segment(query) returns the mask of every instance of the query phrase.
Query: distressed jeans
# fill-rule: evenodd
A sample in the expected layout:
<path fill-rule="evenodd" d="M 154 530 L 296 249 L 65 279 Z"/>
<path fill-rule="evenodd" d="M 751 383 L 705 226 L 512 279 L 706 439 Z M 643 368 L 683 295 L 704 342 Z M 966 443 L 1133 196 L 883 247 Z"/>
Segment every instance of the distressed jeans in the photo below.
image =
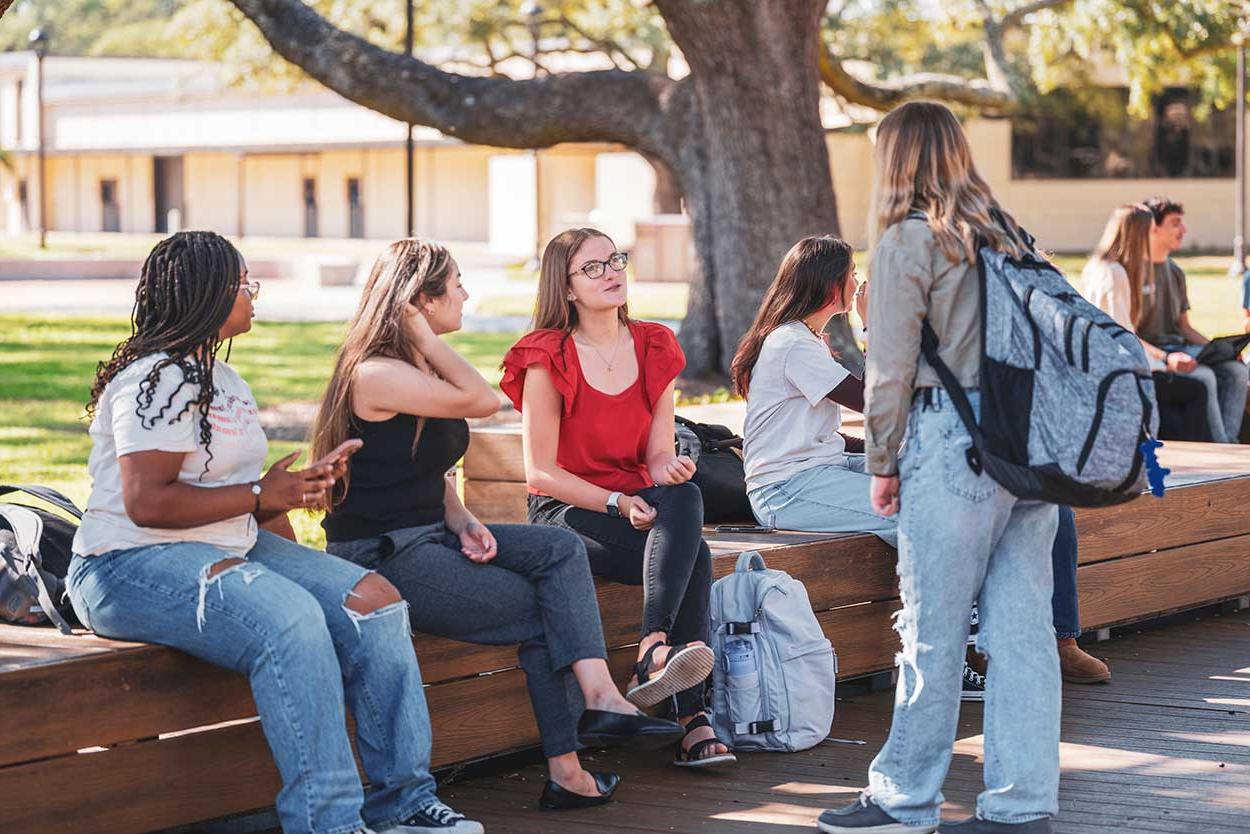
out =
<path fill-rule="evenodd" d="M 870 767 L 868 793 L 883 810 L 901 822 L 914 825 L 936 825 L 956 735 L 969 608 L 977 601 L 980 614 L 978 648 L 990 657 L 983 716 L 985 789 L 977 799 L 977 816 L 994 822 L 1019 823 L 1057 814 L 1058 760 L 1061 687 L 1052 611 L 1052 549 L 1059 517 L 1053 504 L 1018 500 L 985 474 L 973 474 L 964 455 L 972 442 L 943 391 L 928 398 L 917 398 L 910 414 L 900 467 L 899 576 L 903 607 L 895 623 L 903 644 L 897 659 L 899 674 L 890 736 Z M 977 391 L 968 392 L 975 408 L 980 406 Z"/>
<path fill-rule="evenodd" d="M 275 802 L 284 834 L 346 834 L 368 826 L 381 830 L 392 827 L 435 799 L 435 783 L 429 771 L 431 740 L 428 714 L 411 637 L 406 603 L 397 603 L 363 615 L 344 606 L 349 594 L 368 571 L 349 562 L 298 545 L 263 530 L 244 562 L 207 578 L 212 565 L 230 556 L 212 546 L 192 541 L 154 545 L 72 559 L 67 582 L 70 598 L 81 621 L 103 637 L 169 645 L 203 660 L 248 675 L 264 733 L 284 784 Z M 372 790 L 365 798 L 346 729 L 345 703 L 356 720 L 358 750 Z"/>

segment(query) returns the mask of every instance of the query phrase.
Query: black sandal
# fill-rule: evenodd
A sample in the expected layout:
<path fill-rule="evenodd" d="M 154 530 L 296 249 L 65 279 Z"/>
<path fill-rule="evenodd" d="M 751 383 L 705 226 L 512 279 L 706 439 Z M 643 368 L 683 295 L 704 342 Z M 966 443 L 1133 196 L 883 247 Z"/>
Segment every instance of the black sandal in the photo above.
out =
<path fill-rule="evenodd" d="M 705 645 L 692 646 L 687 644 L 673 645 L 663 668 L 652 676 L 649 671 L 654 653 L 659 646 L 668 645 L 658 641 L 646 650 L 641 660 L 635 664 L 634 669 L 639 684 L 627 692 L 625 697 L 637 707 L 650 707 L 682 691 L 702 683 L 712 672 L 715 661 L 713 651 Z"/>
<path fill-rule="evenodd" d="M 709 768 L 729 766 L 737 763 L 736 754 L 722 741 L 713 734 L 713 737 L 696 742 L 688 750 L 682 747 L 682 740 L 676 743 L 673 764 L 678 767 L 691 768 Z M 686 736 L 698 729 L 711 726 L 705 714 L 699 714 L 685 725 Z M 705 756 L 701 755 L 709 748 L 718 744 L 725 746 L 729 752 Z"/>

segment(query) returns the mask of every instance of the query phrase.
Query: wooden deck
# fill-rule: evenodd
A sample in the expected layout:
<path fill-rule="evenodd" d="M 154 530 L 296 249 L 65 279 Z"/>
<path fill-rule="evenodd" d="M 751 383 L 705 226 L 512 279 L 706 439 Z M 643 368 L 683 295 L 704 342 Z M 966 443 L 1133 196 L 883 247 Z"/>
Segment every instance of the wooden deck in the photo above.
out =
<path fill-rule="evenodd" d="M 1061 761 L 1060 813 L 1055 830 L 1064 834 L 1095 834 L 1099 832 L 1167 832 L 1171 834 L 1245 834 L 1250 831 L 1250 610 L 1171 625 L 1097 644 L 1092 651 L 1112 662 L 1113 681 L 1105 686 L 1065 685 Z M 810 751 L 792 755 L 746 754 L 736 771 L 720 775 L 687 773 L 663 764 L 665 753 L 597 754 L 587 767 L 618 770 L 624 778 L 616 803 L 589 811 L 549 813 L 536 810 L 536 799 L 546 776 L 537 765 L 446 784 L 439 793 L 454 807 L 483 821 L 490 834 L 604 834 L 639 832 L 787 834 L 812 831 L 819 811 L 854 798 L 864 782 L 867 766 L 887 735 L 893 692 L 878 692 L 840 700 L 831 736 L 865 744 L 828 741 Z M 946 793 L 945 817 L 968 815 L 982 784 L 981 705 L 965 703 Z"/>

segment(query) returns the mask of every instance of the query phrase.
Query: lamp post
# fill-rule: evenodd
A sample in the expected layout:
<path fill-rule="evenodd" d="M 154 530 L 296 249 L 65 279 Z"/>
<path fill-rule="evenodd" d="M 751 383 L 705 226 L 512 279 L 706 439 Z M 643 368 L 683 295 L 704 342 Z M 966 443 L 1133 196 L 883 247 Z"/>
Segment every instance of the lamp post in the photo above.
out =
<path fill-rule="evenodd" d="M 542 196 L 541 191 L 542 183 L 540 171 L 540 150 L 536 147 L 532 151 L 534 173 L 535 205 L 535 214 L 534 218 L 535 228 L 533 260 L 533 269 L 538 270 L 541 264 L 542 232 Z M 531 59 L 534 69 L 534 77 L 537 78 L 539 71 L 538 57 L 540 49 L 540 28 L 544 7 L 536 0 L 532 0 L 524 5 L 522 10 L 531 39 Z"/>
<path fill-rule="evenodd" d="M 46 189 L 44 87 L 44 60 L 47 54 L 48 36 L 42 28 L 36 28 L 29 34 L 29 43 L 36 56 L 37 74 L 36 92 L 38 116 L 38 152 L 37 156 L 39 197 L 39 249 L 46 249 Z"/>
<path fill-rule="evenodd" d="M 406 232 L 408 237 L 415 237 L 416 231 L 415 223 L 414 148 L 414 125 L 410 121 L 406 126 L 405 158 L 406 162 Z M 411 56 L 414 48 L 414 0 L 406 1 L 405 56 Z"/>
<path fill-rule="evenodd" d="M 1236 179 L 1234 215 L 1234 226 L 1235 230 L 1233 260 L 1230 266 L 1230 275 L 1240 277 L 1246 272 L 1247 248 L 1246 205 L 1247 188 L 1246 183 L 1246 32 L 1244 27 L 1234 35 L 1234 44 L 1237 49 L 1236 79 L 1235 174 Z"/>

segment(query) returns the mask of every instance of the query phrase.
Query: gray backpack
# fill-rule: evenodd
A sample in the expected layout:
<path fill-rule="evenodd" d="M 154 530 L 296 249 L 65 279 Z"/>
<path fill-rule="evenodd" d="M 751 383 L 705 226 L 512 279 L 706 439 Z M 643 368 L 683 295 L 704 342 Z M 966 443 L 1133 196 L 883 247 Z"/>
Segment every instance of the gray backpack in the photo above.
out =
<path fill-rule="evenodd" d="M 834 716 L 834 696 L 837 661 L 830 641 L 826 639 L 814 614 L 804 585 L 783 572 L 767 569 L 760 553 L 750 550 L 739 555 L 734 572 L 716 581 L 712 586 L 710 614 L 712 647 L 716 656 L 713 678 L 712 723 L 718 737 L 738 751 L 768 751 L 791 752 L 810 748 L 827 738 Z"/>
<path fill-rule="evenodd" d="M 985 472 L 1014 496 L 1073 506 L 1094 507 L 1124 503 L 1142 494 L 1146 479 L 1145 467 L 1158 420 L 1150 365 L 1138 338 L 1080 295 L 1055 266 L 1032 252 L 1019 259 L 980 245 L 977 260 L 983 317 L 979 421 L 956 377 L 939 357 L 937 336 L 926 319 L 922 329 L 922 352 L 939 376 L 972 440 L 966 459 L 974 473 Z M 1021 230 L 1022 239 L 1031 247 L 1034 240 Z"/>
<path fill-rule="evenodd" d="M 64 577 L 68 568 L 75 526 L 62 517 L 44 510 L 0 501 L 0 621 L 26 625 L 39 625 L 51 621 L 64 634 L 72 633 L 67 617 L 73 618 L 72 610 L 65 600 Z M 0 495 L 22 491 L 47 502 L 80 519 L 82 512 L 64 495 L 50 488 L 31 485 L 0 485 Z"/>

